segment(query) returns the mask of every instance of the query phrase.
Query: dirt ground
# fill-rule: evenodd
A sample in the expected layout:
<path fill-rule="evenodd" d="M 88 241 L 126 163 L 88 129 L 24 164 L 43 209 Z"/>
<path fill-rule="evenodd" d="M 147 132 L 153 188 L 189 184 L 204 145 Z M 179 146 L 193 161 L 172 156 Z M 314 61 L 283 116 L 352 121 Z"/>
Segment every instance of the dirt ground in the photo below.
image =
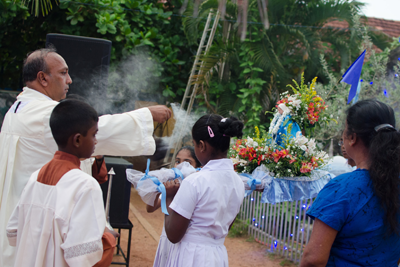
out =
<path fill-rule="evenodd" d="M 158 244 L 158 239 L 162 231 L 164 217 L 160 209 L 153 213 L 146 213 L 146 205 L 143 203 L 136 190 L 132 188 L 130 205 L 129 218 L 133 225 L 132 233 L 130 259 L 130 266 L 141 267 L 149 267 L 153 266 L 153 260 L 155 256 Z M 253 241 L 247 237 L 234 237 L 236 238 L 227 237 L 225 243 L 228 253 L 229 263 L 230 267 L 264 267 L 297 266 L 273 254 L 268 253 L 266 246 Z M 127 250 L 128 230 L 122 230 L 121 235 L 121 246 L 126 255 Z M 116 262 L 123 262 L 122 256 L 115 255 L 113 261 Z M 121 266 L 113 264 L 110 266 Z"/>

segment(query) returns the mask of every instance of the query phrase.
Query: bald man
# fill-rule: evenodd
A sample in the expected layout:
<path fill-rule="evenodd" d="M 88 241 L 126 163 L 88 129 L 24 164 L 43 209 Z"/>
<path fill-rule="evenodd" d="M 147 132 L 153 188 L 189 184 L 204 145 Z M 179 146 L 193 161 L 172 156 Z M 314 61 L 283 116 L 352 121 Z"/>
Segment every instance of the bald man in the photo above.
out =
<path fill-rule="evenodd" d="M 19 200 L 21 193 L 31 174 L 50 161 L 57 150 L 56 144 L 52 136 L 49 124 L 49 119 L 52 111 L 59 101 L 65 98 L 72 80 L 68 72 L 68 66 L 63 58 L 53 49 L 41 49 L 35 51 L 28 56 L 24 63 L 23 70 L 23 79 L 26 86 L 18 97 L 5 116 L 0 134 L 0 267 L 14 266 L 15 254 L 14 247 L 9 246 L 6 234 L 6 226 L 12 212 Z M 98 126 L 99 130 L 97 136 L 98 143 L 94 155 L 134 156 L 155 154 L 155 142 L 152 136 L 153 132 L 153 121 L 161 123 L 167 120 L 171 115 L 171 111 L 166 106 L 153 106 L 121 114 L 100 116 Z"/>

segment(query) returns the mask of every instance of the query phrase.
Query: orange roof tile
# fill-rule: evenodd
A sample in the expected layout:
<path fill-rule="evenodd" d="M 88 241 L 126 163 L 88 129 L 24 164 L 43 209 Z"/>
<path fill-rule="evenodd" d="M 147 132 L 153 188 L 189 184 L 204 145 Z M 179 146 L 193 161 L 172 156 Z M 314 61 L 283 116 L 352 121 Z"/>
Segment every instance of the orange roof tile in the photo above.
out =
<path fill-rule="evenodd" d="M 370 30 L 377 30 L 381 31 L 387 35 L 391 37 L 396 37 L 396 38 L 400 36 L 400 21 L 387 20 L 383 19 L 369 17 L 368 16 L 366 25 L 367 24 Z M 329 27 L 336 28 L 345 29 L 349 27 L 348 23 L 345 21 L 333 20 L 324 25 L 324 27 Z M 365 17 L 360 20 L 365 23 Z"/>

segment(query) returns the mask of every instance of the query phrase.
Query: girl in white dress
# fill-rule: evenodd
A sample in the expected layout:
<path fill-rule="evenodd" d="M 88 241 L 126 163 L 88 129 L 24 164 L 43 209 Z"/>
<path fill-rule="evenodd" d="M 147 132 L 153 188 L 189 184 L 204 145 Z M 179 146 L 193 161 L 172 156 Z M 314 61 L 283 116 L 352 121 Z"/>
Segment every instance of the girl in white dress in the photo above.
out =
<path fill-rule="evenodd" d="M 193 127 L 192 134 L 196 155 L 203 167 L 200 171 L 192 174 L 184 179 L 180 185 L 177 180 L 169 181 L 164 184 L 166 188 L 166 198 L 169 215 L 165 215 L 165 229 L 168 239 L 176 245 L 170 246 L 169 253 L 165 266 L 182 267 L 192 266 L 197 267 L 223 267 L 228 266 L 228 258 L 226 249 L 224 245 L 224 241 L 230 227 L 239 211 L 245 192 L 242 180 L 234 171 L 233 164 L 231 160 L 226 157 L 230 143 L 230 137 L 241 137 L 244 124 L 233 117 L 227 119 L 217 115 L 205 115 L 198 120 Z"/>
<path fill-rule="evenodd" d="M 162 267 L 166 266 L 166 263 L 168 258 L 170 247 L 173 245 L 168 239 L 165 232 L 165 228 L 164 226 L 161 234 L 156 254 L 153 265 L 153 267 Z M 201 165 L 197 158 L 196 159 L 194 148 L 190 146 L 183 146 L 178 152 L 175 159 L 175 167 L 183 162 L 188 162 L 195 168 L 201 167 Z M 161 207 L 161 194 L 156 197 L 155 202 L 153 206 L 149 205 L 148 204 L 146 208 L 148 213 L 152 213 L 153 212 Z"/>

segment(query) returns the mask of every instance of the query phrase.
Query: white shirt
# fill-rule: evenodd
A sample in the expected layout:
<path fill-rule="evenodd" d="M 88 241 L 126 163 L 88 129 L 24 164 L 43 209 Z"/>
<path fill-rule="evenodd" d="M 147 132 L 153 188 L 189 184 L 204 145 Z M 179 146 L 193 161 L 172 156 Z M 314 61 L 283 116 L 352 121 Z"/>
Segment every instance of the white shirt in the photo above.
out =
<path fill-rule="evenodd" d="M 84 266 L 91 267 L 101 259 L 103 254 L 102 237 L 105 226 L 105 216 L 102 198 L 102 192 L 98 182 L 89 175 L 78 169 L 74 169 L 66 173 L 54 186 L 37 182 L 38 170 L 33 174 L 24 189 L 19 204 L 13 213 L 7 226 L 7 234 L 10 244 L 17 247 L 15 266 L 33 267 L 72 266 L 77 267 Z"/>
<path fill-rule="evenodd" d="M 211 160 L 198 172 L 190 175 L 184 179 L 173 201 L 170 205 L 171 208 L 185 218 L 190 219 L 190 223 L 186 234 L 207 236 L 216 239 L 225 238 L 228 233 L 229 227 L 234 220 L 239 211 L 245 192 L 243 182 L 234 170 L 232 161 L 229 159 L 222 159 L 218 160 Z"/>
<path fill-rule="evenodd" d="M 243 183 L 239 176 L 234 172 L 232 161 L 229 159 L 211 160 L 205 165 L 201 171 L 193 174 L 184 179 L 170 207 L 175 211 L 184 217 L 191 220 L 184 236 L 180 242 L 168 247 L 165 267 L 184 267 L 188 266 L 195 267 L 226 267 L 229 265 L 227 252 L 224 243 L 225 238 L 231 225 L 239 211 L 245 192 Z"/>
<path fill-rule="evenodd" d="M 0 267 L 13 266 L 14 258 L 14 248 L 9 246 L 5 231 L 7 223 L 13 210 L 17 205 L 22 191 L 32 173 L 40 168 L 52 159 L 57 148 L 49 126 L 49 120 L 52 110 L 59 103 L 35 90 L 25 87 L 5 116 L 0 134 Z M 99 130 L 97 136 L 98 143 L 95 150 L 94 155 L 133 156 L 154 154 L 155 144 L 153 137 L 153 117 L 147 108 L 137 110 L 121 114 L 100 116 L 98 124 Z"/>

